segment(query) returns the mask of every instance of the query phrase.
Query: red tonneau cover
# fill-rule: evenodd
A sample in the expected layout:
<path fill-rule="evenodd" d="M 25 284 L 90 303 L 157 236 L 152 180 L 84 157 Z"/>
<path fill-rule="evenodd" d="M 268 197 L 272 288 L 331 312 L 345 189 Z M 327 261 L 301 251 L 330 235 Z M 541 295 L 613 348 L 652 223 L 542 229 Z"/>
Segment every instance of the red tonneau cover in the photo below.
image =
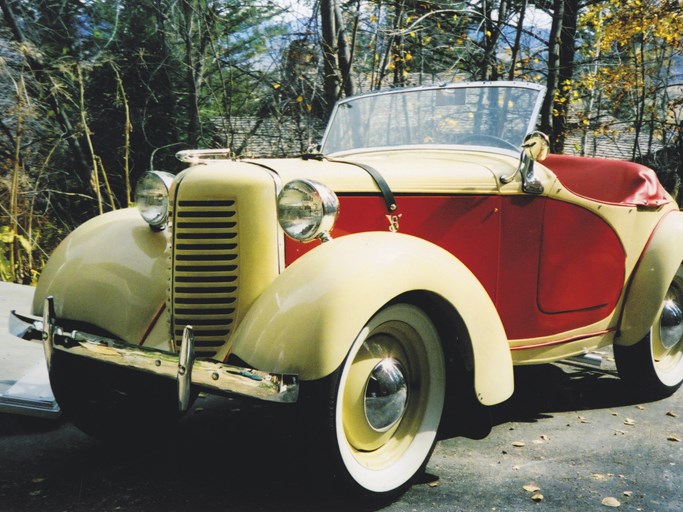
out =
<path fill-rule="evenodd" d="M 572 156 L 568 155 L 550 155 L 542 163 L 556 174 L 561 183 L 575 194 L 604 203 L 628 206 L 638 206 L 657 207 L 670 202 L 669 197 L 659 181 L 654 171 L 640 164 L 624 161 Z"/>

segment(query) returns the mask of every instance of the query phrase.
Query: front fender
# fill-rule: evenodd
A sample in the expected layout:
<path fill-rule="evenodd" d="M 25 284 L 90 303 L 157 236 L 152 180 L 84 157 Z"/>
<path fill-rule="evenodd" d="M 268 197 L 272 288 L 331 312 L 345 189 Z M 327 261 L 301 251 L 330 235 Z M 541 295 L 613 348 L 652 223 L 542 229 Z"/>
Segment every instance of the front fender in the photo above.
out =
<path fill-rule="evenodd" d="M 648 332 L 658 313 L 670 284 L 683 261 L 683 211 L 672 211 L 665 216 L 657 226 L 640 258 L 629 284 L 620 322 L 619 334 L 614 342 L 619 345 L 631 346 L 641 340 Z"/>
<path fill-rule="evenodd" d="M 158 312 L 165 302 L 168 283 L 166 249 L 168 241 L 166 232 L 153 232 L 140 216 L 136 209 L 130 208 L 107 213 L 87 221 L 67 236 L 51 256 L 40 277 L 33 301 L 33 314 L 42 316 L 44 299 L 51 295 L 55 297 L 55 312 L 58 318 L 91 324 L 129 343 L 140 343 Z"/>
<path fill-rule="evenodd" d="M 464 264 L 449 253 L 435 245 L 418 238 L 397 233 L 371 232 L 341 237 L 325 244 L 306 254 L 288 267 L 256 301 L 235 333 L 232 352 L 255 367 L 277 372 L 297 373 L 303 381 L 324 378 L 340 366 L 357 336 L 369 319 L 388 302 L 406 292 L 424 290 L 437 294 L 452 305 L 464 321 L 471 341 L 475 372 L 475 388 L 480 401 L 487 405 L 501 402 L 509 397 L 513 390 L 512 362 L 505 332 L 493 303 L 480 283 Z"/>

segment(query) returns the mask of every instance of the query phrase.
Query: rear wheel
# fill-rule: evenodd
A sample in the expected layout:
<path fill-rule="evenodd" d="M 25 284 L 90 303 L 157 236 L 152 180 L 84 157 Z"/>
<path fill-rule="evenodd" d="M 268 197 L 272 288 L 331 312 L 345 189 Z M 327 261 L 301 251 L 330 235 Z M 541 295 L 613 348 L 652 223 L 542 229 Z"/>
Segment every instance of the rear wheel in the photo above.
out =
<path fill-rule="evenodd" d="M 656 398 L 671 395 L 683 384 L 683 264 L 672 281 L 649 333 L 641 341 L 630 347 L 614 346 L 615 358 L 620 377 L 633 386 L 642 395 L 649 398 Z"/>
<path fill-rule="evenodd" d="M 434 446 L 443 408 L 445 388 L 445 364 L 440 340 L 435 326 L 423 311 L 411 304 L 394 304 L 383 309 L 370 320 L 354 343 L 344 363 L 330 378 L 325 379 L 328 405 L 315 402 L 308 404 L 319 410 L 323 406 L 324 428 L 322 452 L 327 461 L 333 461 L 334 476 L 360 494 L 380 499 L 390 498 L 404 491 L 424 468 Z"/>

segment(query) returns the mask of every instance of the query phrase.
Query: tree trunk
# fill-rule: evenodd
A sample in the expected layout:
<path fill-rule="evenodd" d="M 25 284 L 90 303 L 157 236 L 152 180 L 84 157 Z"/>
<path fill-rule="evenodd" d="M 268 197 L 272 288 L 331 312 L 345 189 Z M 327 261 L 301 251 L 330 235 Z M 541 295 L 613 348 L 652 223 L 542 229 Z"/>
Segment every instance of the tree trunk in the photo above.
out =
<path fill-rule="evenodd" d="M 324 79 L 324 85 L 325 109 L 328 114 L 331 113 L 333 107 L 339 95 L 340 85 L 337 62 L 336 58 L 338 38 L 336 36 L 337 31 L 336 27 L 335 10 L 336 0 L 321 0 L 320 5 L 322 36 L 323 69 Z"/>
<path fill-rule="evenodd" d="M 558 92 L 554 106 L 555 113 L 553 117 L 552 138 L 554 151 L 562 153 L 564 149 L 564 144 L 567 133 L 569 109 L 571 103 L 573 88 L 572 84 L 574 69 L 574 61 L 576 50 L 575 46 L 579 4 L 579 0 L 565 0 L 560 35 L 559 55 Z"/>
<path fill-rule="evenodd" d="M 336 0 L 334 6 L 334 12 L 337 30 L 338 59 L 339 61 L 339 71 L 341 75 L 341 87 L 346 96 L 352 96 L 354 93 L 353 83 L 351 79 L 352 59 L 352 52 L 347 41 L 345 24 L 343 18 L 342 12 Z"/>
<path fill-rule="evenodd" d="M 189 0 L 182 0 L 181 5 L 183 16 L 183 38 L 185 49 L 185 56 L 187 99 L 187 143 L 189 147 L 196 147 L 199 139 L 199 117 L 197 95 L 197 86 L 195 74 L 195 65 L 193 57 L 192 24 L 193 9 Z"/>
<path fill-rule="evenodd" d="M 548 67 L 547 90 L 541 110 L 541 114 L 540 127 L 543 132 L 550 134 L 552 130 L 553 105 L 555 94 L 558 88 L 558 71 L 560 40 L 560 34 L 562 27 L 562 23 L 564 8 L 564 0 L 553 0 L 553 19 L 549 36 L 548 45 Z"/>
<path fill-rule="evenodd" d="M 508 80 L 514 80 L 516 66 L 521 44 L 521 37 L 523 33 L 523 25 L 528 3 L 528 0 L 524 0 L 520 6 L 519 17 L 515 36 L 515 40 L 511 52 L 511 61 L 508 76 Z"/>

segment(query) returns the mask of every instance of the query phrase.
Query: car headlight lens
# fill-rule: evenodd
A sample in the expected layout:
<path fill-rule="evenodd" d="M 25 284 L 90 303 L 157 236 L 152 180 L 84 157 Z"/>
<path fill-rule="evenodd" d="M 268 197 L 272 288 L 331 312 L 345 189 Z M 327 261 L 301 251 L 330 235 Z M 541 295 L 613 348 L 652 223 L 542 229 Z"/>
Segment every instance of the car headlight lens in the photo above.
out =
<path fill-rule="evenodd" d="M 160 230 L 165 228 L 168 216 L 169 204 L 169 191 L 175 176 L 167 172 L 159 171 L 150 171 L 143 174 L 137 184 L 135 194 L 135 199 L 136 205 L 143 219 L 154 229 Z"/>
<path fill-rule="evenodd" d="M 296 180 L 286 184 L 278 197 L 277 206 L 279 222 L 286 234 L 295 240 L 306 243 L 320 237 L 323 241 L 328 239 L 327 232 L 331 230 L 337 218 L 339 210 L 339 202 L 335 193 L 323 184 L 310 180 Z"/>

